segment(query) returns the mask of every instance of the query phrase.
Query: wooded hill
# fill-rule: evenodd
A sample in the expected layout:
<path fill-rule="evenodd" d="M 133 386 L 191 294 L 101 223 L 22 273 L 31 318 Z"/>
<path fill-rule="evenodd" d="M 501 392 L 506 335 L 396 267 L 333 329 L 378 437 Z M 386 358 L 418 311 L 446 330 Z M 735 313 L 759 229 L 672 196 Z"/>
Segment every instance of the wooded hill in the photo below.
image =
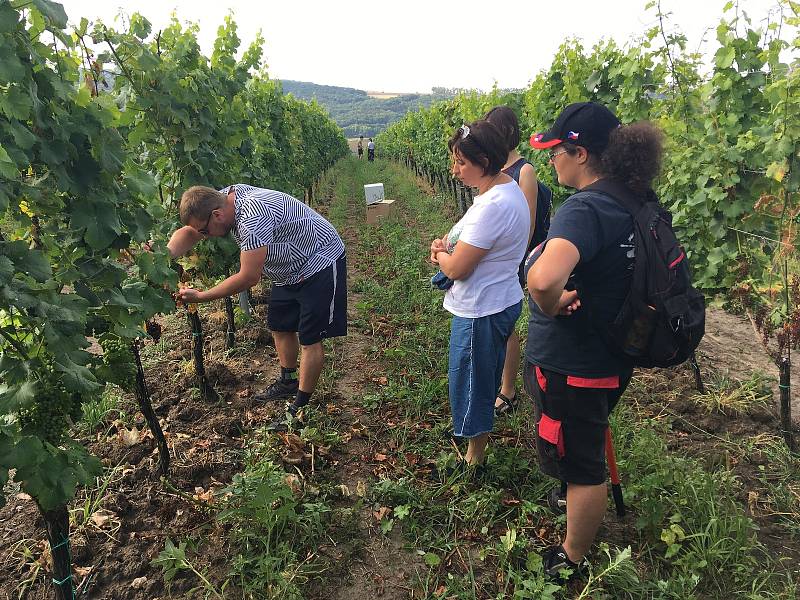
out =
<path fill-rule="evenodd" d="M 402 94 L 386 99 L 372 97 L 365 91 L 352 88 L 332 86 L 289 80 L 281 80 L 284 92 L 289 93 L 300 99 L 310 100 L 314 99 L 329 111 L 330 115 L 343 130 L 347 137 L 355 137 L 362 135 L 370 138 L 401 118 L 408 112 L 429 106 L 432 102 L 453 97 L 459 91 L 445 88 L 433 88 L 433 94 Z"/>

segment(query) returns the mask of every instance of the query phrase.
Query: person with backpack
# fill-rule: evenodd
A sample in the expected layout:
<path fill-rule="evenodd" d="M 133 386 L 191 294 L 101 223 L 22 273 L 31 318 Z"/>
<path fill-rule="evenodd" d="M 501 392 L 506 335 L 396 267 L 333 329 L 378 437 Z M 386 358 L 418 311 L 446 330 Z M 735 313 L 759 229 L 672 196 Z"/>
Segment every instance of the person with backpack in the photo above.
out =
<path fill-rule="evenodd" d="M 448 146 L 453 159 L 452 174 L 468 186 L 478 188 L 479 193 L 462 218 L 446 236 L 432 241 L 430 258 L 453 283 L 448 287 L 443 304 L 452 315 L 449 348 L 448 384 L 454 435 L 469 439 L 464 459 L 467 464 L 476 467 L 483 465 L 489 436 L 494 424 L 494 400 L 500 385 L 508 337 L 521 313 L 523 296 L 517 275 L 519 262 L 524 256 L 530 228 L 530 212 L 524 195 L 515 181 L 501 170 L 507 158 L 506 142 L 495 126 L 484 119 L 459 128 L 450 139 Z"/>
<path fill-rule="evenodd" d="M 535 398 L 536 441 L 541 470 L 566 486 L 566 498 L 559 498 L 558 487 L 550 494 L 566 509 L 567 527 L 564 543 L 547 549 L 542 557 L 545 573 L 556 579 L 567 568 L 573 577 L 581 575 L 588 565 L 586 558 L 607 509 L 605 446 L 609 415 L 630 382 L 634 360 L 631 351 L 647 354 L 657 345 L 654 325 L 666 320 L 679 337 L 691 320 L 687 306 L 673 307 L 680 315 L 665 316 L 660 301 L 642 296 L 631 311 L 633 282 L 641 278 L 652 280 L 661 263 L 672 272 L 674 291 L 684 298 L 691 290 L 685 256 L 676 241 L 664 254 L 677 253 L 668 258 L 636 256 L 642 243 L 651 243 L 655 229 L 674 240 L 667 212 L 660 208 L 651 188 L 659 171 L 663 152 L 663 133 L 646 121 L 624 126 L 609 109 L 592 101 L 568 105 L 547 132 L 533 135 L 530 142 L 534 148 L 548 150 L 560 184 L 577 189 L 555 213 L 546 241 L 532 251 L 527 260 L 527 280 L 530 297 L 530 314 L 524 376 L 525 389 Z M 637 311 L 648 318 L 630 320 L 626 315 Z M 640 213 L 648 217 L 650 224 L 640 228 Z M 699 341 L 693 328 L 688 346 Z M 676 352 L 670 360 L 682 360 Z"/>
<path fill-rule="evenodd" d="M 531 225 L 526 256 L 535 247 L 545 239 L 549 226 L 552 193 L 545 185 L 538 181 L 535 169 L 518 151 L 521 137 L 517 116 L 510 107 L 501 105 L 491 109 L 484 118 L 496 126 L 503 136 L 507 144 L 508 154 L 502 171 L 517 182 L 524 194 L 530 211 Z M 501 387 L 495 400 L 495 415 L 500 416 L 512 411 L 518 406 L 517 385 L 517 377 L 520 361 L 520 338 L 514 329 L 509 337 L 507 344 Z M 520 284 L 524 290 L 526 286 L 525 258 L 523 256 L 518 273 Z"/>

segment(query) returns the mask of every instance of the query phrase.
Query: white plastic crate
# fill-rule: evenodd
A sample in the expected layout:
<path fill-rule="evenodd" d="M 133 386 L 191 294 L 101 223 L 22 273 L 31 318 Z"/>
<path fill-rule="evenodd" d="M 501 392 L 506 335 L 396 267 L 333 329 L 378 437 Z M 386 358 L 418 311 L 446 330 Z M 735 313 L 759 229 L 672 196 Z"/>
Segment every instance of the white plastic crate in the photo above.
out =
<path fill-rule="evenodd" d="M 376 183 L 374 184 L 368 184 L 364 185 L 365 196 L 367 205 L 373 204 L 381 201 L 385 199 L 384 192 L 384 187 L 382 183 Z"/>

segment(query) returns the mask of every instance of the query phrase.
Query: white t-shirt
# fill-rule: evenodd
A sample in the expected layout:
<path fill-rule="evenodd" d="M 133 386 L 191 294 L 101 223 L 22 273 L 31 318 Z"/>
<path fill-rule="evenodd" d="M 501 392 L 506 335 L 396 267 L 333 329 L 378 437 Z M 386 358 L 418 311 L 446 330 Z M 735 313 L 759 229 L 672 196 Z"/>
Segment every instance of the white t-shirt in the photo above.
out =
<path fill-rule="evenodd" d="M 368 142 L 368 149 L 370 150 L 374 150 L 375 148 L 375 144 L 373 141 L 369 141 L 371 142 Z"/>
<path fill-rule="evenodd" d="M 467 318 L 477 318 L 498 313 L 522 300 L 523 294 L 518 278 L 518 269 L 526 251 L 530 226 L 530 212 L 524 194 L 515 181 L 504 184 L 497 184 L 484 194 L 475 197 L 473 204 L 454 228 L 461 228 L 460 241 L 489 251 L 481 260 L 467 278 L 455 281 L 444 297 L 444 308 L 456 316 Z"/>

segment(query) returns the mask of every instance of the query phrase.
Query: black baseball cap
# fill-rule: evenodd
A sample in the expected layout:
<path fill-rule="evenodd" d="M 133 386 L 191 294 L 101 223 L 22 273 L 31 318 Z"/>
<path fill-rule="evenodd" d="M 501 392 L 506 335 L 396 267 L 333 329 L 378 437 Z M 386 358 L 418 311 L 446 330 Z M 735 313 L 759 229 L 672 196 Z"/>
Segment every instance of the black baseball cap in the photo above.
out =
<path fill-rule="evenodd" d="M 557 118 L 554 124 L 547 132 L 534 134 L 530 139 L 530 145 L 536 149 L 547 149 L 562 143 L 567 142 L 584 147 L 591 151 L 600 152 L 607 146 L 610 132 L 621 125 L 616 116 L 605 106 L 592 102 L 581 102 L 568 105 Z"/>

